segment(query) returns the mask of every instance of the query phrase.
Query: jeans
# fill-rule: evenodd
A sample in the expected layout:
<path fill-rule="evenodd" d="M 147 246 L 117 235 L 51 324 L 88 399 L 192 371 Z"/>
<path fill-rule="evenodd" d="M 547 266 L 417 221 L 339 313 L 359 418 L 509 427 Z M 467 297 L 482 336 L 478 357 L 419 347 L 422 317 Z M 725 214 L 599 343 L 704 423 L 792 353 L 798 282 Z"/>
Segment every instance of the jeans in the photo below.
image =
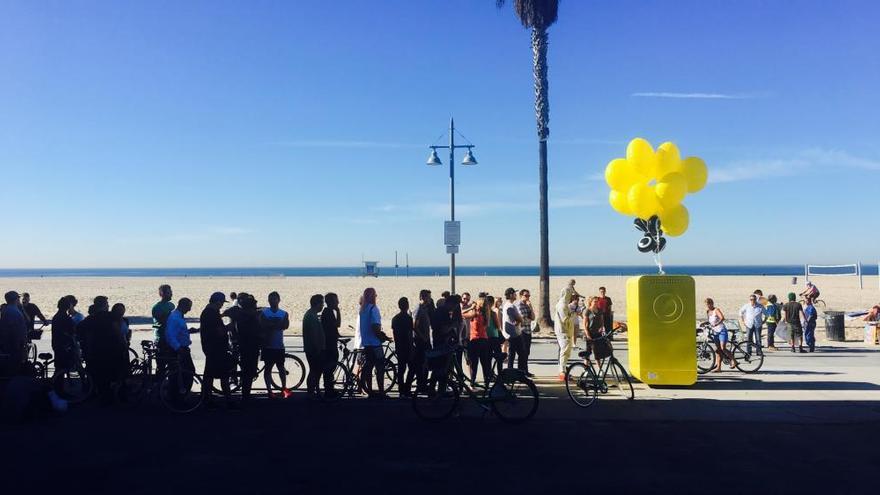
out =
<path fill-rule="evenodd" d="M 309 368 L 306 380 L 307 388 L 307 392 L 311 394 L 318 392 L 319 380 L 325 368 L 325 361 L 322 351 L 305 352 Z"/>
<path fill-rule="evenodd" d="M 240 379 L 242 394 L 242 398 L 246 398 L 250 397 L 253 382 L 257 375 L 259 355 L 259 347 L 251 345 L 239 346 L 239 357 L 241 369 L 241 379 Z"/>
<path fill-rule="evenodd" d="M 384 393 L 384 368 L 385 360 L 382 346 L 364 346 L 363 353 L 365 358 L 365 362 L 361 372 L 363 383 L 369 393 L 373 393 L 372 384 L 372 373 L 374 369 L 379 393 Z"/>
<path fill-rule="evenodd" d="M 484 382 L 488 384 L 489 378 L 492 374 L 491 365 L 491 358 L 488 339 L 474 339 L 469 342 L 468 351 L 468 359 L 470 363 L 470 379 L 475 383 L 477 374 L 478 368 L 482 367 Z"/>
<path fill-rule="evenodd" d="M 323 376 L 325 393 L 333 394 L 335 392 L 334 387 L 334 382 L 335 378 L 334 375 L 338 362 L 339 354 L 338 349 L 334 346 L 325 350 L 322 355 L 323 361 Z"/>
<path fill-rule="evenodd" d="M 415 379 L 417 384 L 417 389 L 424 390 L 427 383 L 428 371 L 426 365 L 426 352 L 429 347 L 427 343 L 416 340 L 410 362 L 404 388 L 401 392 L 410 392 L 413 380 Z"/>
<path fill-rule="evenodd" d="M 808 322 L 804 328 L 804 338 L 805 342 L 811 351 L 815 348 L 815 336 L 816 322 Z"/>
<path fill-rule="evenodd" d="M 397 362 L 397 373 L 396 378 L 399 392 L 404 395 L 409 392 L 407 385 L 407 378 L 406 376 L 407 370 L 412 368 L 411 361 L 413 357 L 413 346 L 405 344 L 396 348 Z"/>
<path fill-rule="evenodd" d="M 757 350 L 757 354 L 762 354 L 762 348 L 761 344 L 762 338 L 761 334 L 762 328 L 761 326 L 755 326 L 757 327 L 747 329 L 747 351 L 750 355 L 752 351 L 752 344 L 756 345 Z"/>
<path fill-rule="evenodd" d="M 508 358 L 508 368 L 513 368 L 515 360 L 517 363 L 517 369 L 524 371 L 526 370 L 527 362 L 527 356 L 524 351 L 524 340 L 522 335 L 512 337 L 509 339 Z"/>
<path fill-rule="evenodd" d="M 774 323 L 767 323 L 767 337 L 768 347 L 775 347 L 775 330 L 778 324 Z"/>

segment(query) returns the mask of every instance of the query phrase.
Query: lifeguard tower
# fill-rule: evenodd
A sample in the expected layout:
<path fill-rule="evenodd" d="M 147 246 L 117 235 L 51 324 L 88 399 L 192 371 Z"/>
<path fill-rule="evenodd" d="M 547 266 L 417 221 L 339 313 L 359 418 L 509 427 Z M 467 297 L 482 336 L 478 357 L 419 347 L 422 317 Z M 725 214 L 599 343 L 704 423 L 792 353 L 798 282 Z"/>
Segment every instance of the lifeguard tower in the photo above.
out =
<path fill-rule="evenodd" d="M 377 278 L 379 275 L 378 261 L 363 261 L 363 266 L 361 272 L 361 277 L 372 277 Z"/>

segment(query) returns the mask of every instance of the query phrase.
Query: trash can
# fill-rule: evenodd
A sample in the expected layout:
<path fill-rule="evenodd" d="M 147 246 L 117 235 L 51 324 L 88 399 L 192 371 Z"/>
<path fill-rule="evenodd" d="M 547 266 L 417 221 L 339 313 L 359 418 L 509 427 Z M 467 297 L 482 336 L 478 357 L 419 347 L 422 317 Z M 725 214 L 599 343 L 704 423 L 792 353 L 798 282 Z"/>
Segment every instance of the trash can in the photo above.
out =
<path fill-rule="evenodd" d="M 826 311 L 824 315 L 825 322 L 826 338 L 829 341 L 836 341 L 841 342 L 845 340 L 844 312 L 838 311 Z"/>

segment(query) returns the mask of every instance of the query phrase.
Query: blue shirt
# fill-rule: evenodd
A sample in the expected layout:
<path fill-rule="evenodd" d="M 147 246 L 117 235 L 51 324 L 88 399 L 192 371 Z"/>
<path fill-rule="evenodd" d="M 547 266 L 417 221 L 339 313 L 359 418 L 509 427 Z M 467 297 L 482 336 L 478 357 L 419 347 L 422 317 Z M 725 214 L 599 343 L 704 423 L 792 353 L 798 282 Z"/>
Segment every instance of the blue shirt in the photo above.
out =
<path fill-rule="evenodd" d="M 362 309 L 359 315 L 359 332 L 361 340 L 360 344 L 362 347 L 381 346 L 381 342 L 372 327 L 377 324 L 381 326 L 381 316 L 377 305 L 369 304 Z"/>
<path fill-rule="evenodd" d="M 815 325 L 817 318 L 817 311 L 814 305 L 807 305 L 804 307 L 804 311 L 806 318 L 806 323 L 809 324 Z"/>
<path fill-rule="evenodd" d="M 176 351 L 183 347 L 189 347 L 191 344 L 191 338 L 183 314 L 178 310 L 173 310 L 167 318 L 165 325 L 165 336 L 170 347 Z"/>

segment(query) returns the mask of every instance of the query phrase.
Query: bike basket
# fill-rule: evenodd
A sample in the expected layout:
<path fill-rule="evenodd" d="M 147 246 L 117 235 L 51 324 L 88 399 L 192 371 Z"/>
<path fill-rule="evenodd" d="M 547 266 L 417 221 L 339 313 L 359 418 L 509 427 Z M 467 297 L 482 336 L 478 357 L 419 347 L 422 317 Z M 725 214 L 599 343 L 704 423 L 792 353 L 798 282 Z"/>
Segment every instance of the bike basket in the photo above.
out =
<path fill-rule="evenodd" d="M 28 331 L 28 339 L 31 340 L 40 340 L 42 336 L 43 332 L 43 330 L 32 330 Z"/>

